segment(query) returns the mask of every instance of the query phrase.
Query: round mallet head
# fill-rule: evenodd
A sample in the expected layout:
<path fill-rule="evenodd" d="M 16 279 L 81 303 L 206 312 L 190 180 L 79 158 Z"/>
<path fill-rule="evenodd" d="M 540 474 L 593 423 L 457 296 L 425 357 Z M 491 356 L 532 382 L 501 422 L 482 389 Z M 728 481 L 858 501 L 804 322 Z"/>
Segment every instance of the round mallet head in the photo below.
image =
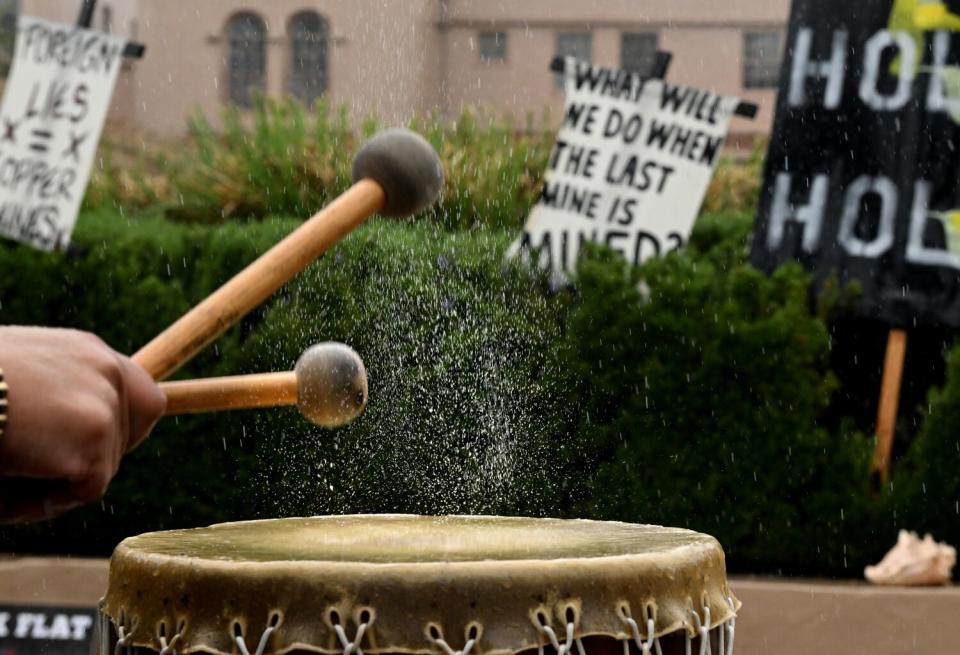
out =
<path fill-rule="evenodd" d="M 327 428 L 339 427 L 349 423 L 362 413 L 368 399 L 368 387 L 366 371 L 362 360 L 354 350 L 341 343 L 328 342 L 315 345 L 304 352 L 298 360 L 295 367 L 298 391 L 298 408 L 302 415 L 315 424 Z"/>
<path fill-rule="evenodd" d="M 405 129 L 390 129 L 379 133 L 363 145 L 354 159 L 352 173 L 354 183 L 362 179 L 370 179 L 378 183 L 385 192 L 386 200 L 380 214 L 391 217 L 405 217 L 415 214 L 432 205 L 439 195 L 443 182 L 443 171 L 439 156 L 430 144 L 420 135 Z"/>

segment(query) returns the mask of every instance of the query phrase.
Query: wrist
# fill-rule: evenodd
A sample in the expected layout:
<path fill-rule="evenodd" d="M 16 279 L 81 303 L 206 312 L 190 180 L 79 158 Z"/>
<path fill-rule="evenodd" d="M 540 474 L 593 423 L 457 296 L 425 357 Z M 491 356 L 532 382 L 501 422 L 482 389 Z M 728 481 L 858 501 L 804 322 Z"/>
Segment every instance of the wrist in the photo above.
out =
<path fill-rule="evenodd" d="M 8 402 L 8 390 L 2 367 L 0 369 L 0 436 L 2 438 L 7 428 Z"/>

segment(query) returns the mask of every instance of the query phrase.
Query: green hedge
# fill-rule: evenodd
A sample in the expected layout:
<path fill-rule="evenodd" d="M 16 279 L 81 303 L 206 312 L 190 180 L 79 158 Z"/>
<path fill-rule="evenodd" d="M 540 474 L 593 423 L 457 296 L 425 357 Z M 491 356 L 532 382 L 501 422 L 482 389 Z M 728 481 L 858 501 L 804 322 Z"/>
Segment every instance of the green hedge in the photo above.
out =
<path fill-rule="evenodd" d="M 331 433 L 310 427 L 291 409 L 162 420 L 153 437 L 126 461 L 102 506 L 79 511 L 47 526 L 2 530 L 0 548 L 39 551 L 67 548 L 104 554 L 123 536 L 145 530 L 259 516 L 347 511 L 476 512 L 557 511 L 548 465 L 561 396 L 553 386 L 553 345 L 559 341 L 565 302 L 540 292 L 541 281 L 518 268 L 501 265 L 507 234 L 446 234 L 427 224 L 405 226 L 375 221 L 352 235 L 256 313 L 198 357 L 180 376 L 202 376 L 290 369 L 301 351 L 312 343 L 330 339 L 349 343 L 363 355 L 369 371 L 372 395 L 367 412 L 351 426 Z M 95 331 L 118 350 L 132 352 L 299 222 L 291 220 L 212 227 L 175 225 L 158 218 L 127 222 L 112 214 L 83 215 L 76 236 L 78 250 L 65 258 L 7 246 L 0 251 L 0 322 L 72 326 Z"/>
<path fill-rule="evenodd" d="M 947 386 L 933 396 L 920 440 L 897 471 L 894 492 L 870 496 L 865 467 L 873 444 L 843 412 L 844 404 L 832 366 L 828 314 L 843 299 L 837 294 L 811 306 L 805 274 L 793 266 L 763 277 L 745 263 L 748 214 L 702 216 L 687 251 L 630 271 L 610 251 L 590 250 L 572 290 L 554 292 L 540 275 L 502 259 L 512 234 L 500 231 L 448 232 L 430 222 L 403 224 L 375 221 L 355 233 L 194 361 L 181 375 L 202 376 L 289 369 L 305 346 L 327 338 L 348 342 L 362 354 L 370 371 L 371 395 L 368 411 L 353 425 L 330 433 L 309 426 L 291 409 L 164 419 L 151 439 L 127 460 L 104 502 L 46 525 L 0 529 L 0 550 L 106 554 L 121 537 L 149 530 L 255 517 L 335 512 L 471 512 L 600 517 L 686 526 L 716 535 L 727 549 L 732 570 L 857 576 L 894 541 L 898 526 L 930 526 L 940 538 L 960 543 L 955 469 L 960 398 L 960 356 L 955 356 Z M 132 352 L 297 224 L 295 219 L 212 226 L 174 224 L 158 217 L 131 220 L 105 211 L 81 216 L 74 250 L 67 256 L 45 255 L 11 245 L 0 248 L 0 322 L 74 326 L 95 331 L 121 351 Z"/>
<path fill-rule="evenodd" d="M 356 125 L 350 123 L 346 106 L 334 110 L 322 102 L 309 111 L 295 100 L 259 99 L 249 112 L 230 107 L 223 112 L 217 128 L 201 113 L 189 120 L 190 141 L 169 145 L 147 138 L 135 147 L 124 133 L 116 142 L 107 135 L 100 150 L 100 166 L 94 170 L 84 201 L 85 208 L 164 209 L 168 216 L 184 222 L 218 223 L 228 219 L 260 219 L 266 216 L 308 216 L 343 192 L 350 185 L 352 160 L 360 142 L 379 130 L 379 122 L 371 117 Z M 412 120 L 410 127 L 425 136 L 439 153 L 446 182 L 436 206 L 424 214 L 437 224 L 453 231 L 481 227 L 518 229 L 539 194 L 541 177 L 554 140 L 544 120 L 477 122 L 467 110 L 453 121 L 434 116 Z"/>
<path fill-rule="evenodd" d="M 874 522 L 878 505 L 867 494 L 866 469 L 873 443 L 844 422 L 839 430 L 828 431 L 817 424 L 838 387 L 830 368 L 830 339 L 825 321 L 809 310 L 808 281 L 797 266 L 784 267 L 768 278 L 744 263 L 743 238 L 730 238 L 746 224 L 723 217 L 703 219 L 687 254 L 650 263 L 627 278 L 605 252 L 582 264 L 579 279 L 583 300 L 571 319 L 578 379 L 585 382 L 575 401 L 586 410 L 576 431 L 597 463 L 599 473 L 589 484 L 581 510 L 601 517 L 688 527 L 715 535 L 723 543 L 734 570 L 815 574 L 859 575 L 863 563 L 877 556 L 890 540 L 865 541 L 863 529 Z"/>
<path fill-rule="evenodd" d="M 218 223 L 230 219 L 260 219 L 266 216 L 308 216 L 349 187 L 353 154 L 361 141 L 376 132 L 380 123 L 373 117 L 351 123 L 346 106 L 335 109 L 322 101 L 309 111 L 295 100 L 258 99 L 252 109 L 225 108 L 215 128 L 206 116 L 198 113 L 189 120 L 190 140 L 168 144 L 144 134 L 133 140 L 128 132 L 105 135 L 83 204 L 86 209 L 138 210 L 164 208 L 168 217 L 185 222 Z M 548 119 L 479 118 L 466 110 L 453 121 L 434 115 L 412 119 L 409 127 L 425 136 L 440 155 L 446 181 L 437 204 L 423 216 L 447 230 L 487 228 L 518 230 L 538 196 L 555 135 Z M 758 141 L 745 163 L 729 155 L 721 158 L 703 204 L 708 211 L 753 211 L 758 196 L 765 146 Z"/>
<path fill-rule="evenodd" d="M 954 546 L 960 545 L 960 344 L 948 352 L 946 382 L 942 388 L 935 388 L 930 392 L 923 422 L 918 437 L 900 465 L 896 468 L 890 496 L 891 518 L 899 518 L 913 529 L 928 532 L 945 539 Z"/>

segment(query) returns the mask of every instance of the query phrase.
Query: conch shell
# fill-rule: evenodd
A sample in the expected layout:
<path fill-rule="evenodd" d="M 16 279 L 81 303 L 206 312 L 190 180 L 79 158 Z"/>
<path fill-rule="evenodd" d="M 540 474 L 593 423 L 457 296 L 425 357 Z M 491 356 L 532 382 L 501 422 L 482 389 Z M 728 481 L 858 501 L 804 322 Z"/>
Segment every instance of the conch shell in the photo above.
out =
<path fill-rule="evenodd" d="M 876 566 L 866 566 L 865 571 L 865 578 L 873 584 L 912 586 L 929 586 L 949 584 L 956 561 L 956 551 L 954 547 L 936 542 L 929 533 L 921 540 L 916 533 L 900 530 L 896 544 Z"/>

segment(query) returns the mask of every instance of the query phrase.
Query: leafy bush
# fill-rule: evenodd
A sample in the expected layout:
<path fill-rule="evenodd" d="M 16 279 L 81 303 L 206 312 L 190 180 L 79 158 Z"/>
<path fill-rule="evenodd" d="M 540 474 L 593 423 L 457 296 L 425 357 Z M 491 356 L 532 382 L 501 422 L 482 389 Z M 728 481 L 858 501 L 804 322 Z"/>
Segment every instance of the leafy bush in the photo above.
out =
<path fill-rule="evenodd" d="M 101 148 L 100 164 L 94 171 L 86 198 L 86 207 L 130 210 L 161 207 L 173 218 L 191 222 L 218 223 L 227 218 L 260 218 L 273 215 L 307 217 L 349 186 L 352 158 L 358 143 L 378 130 L 378 122 L 370 117 L 359 126 L 352 125 L 343 107 L 335 111 L 322 102 L 310 113 L 294 100 L 259 99 L 250 112 L 227 108 L 215 130 L 208 118 L 199 113 L 190 120 L 190 140 L 185 144 L 163 143 L 130 133 L 110 134 Z M 516 229 L 524 222 L 537 196 L 554 137 L 545 120 L 518 124 L 510 120 L 480 122 L 468 111 L 452 122 L 436 116 L 412 120 L 410 127 L 426 136 L 440 154 L 447 180 L 440 201 L 428 218 L 446 229 L 455 230 L 485 227 Z M 707 211 L 747 211 L 756 204 L 763 150 L 758 145 L 745 163 L 726 156 L 722 161 L 704 203 Z"/>
<path fill-rule="evenodd" d="M 796 266 L 784 267 L 769 278 L 745 264 L 742 240 L 726 238 L 747 226 L 731 217 L 719 217 L 703 225 L 687 253 L 650 262 L 628 276 L 610 262 L 610 253 L 599 253 L 581 263 L 578 278 L 583 299 L 569 322 L 579 388 L 571 402 L 586 409 L 575 432 L 599 473 L 589 484 L 582 510 L 599 517 L 684 526 L 714 534 L 724 545 L 734 570 L 849 574 L 875 553 L 878 545 L 862 539 L 863 524 L 871 521 L 875 507 L 866 492 L 866 467 L 872 443 L 846 426 L 834 435 L 816 425 L 837 385 L 829 369 L 829 337 L 826 324 L 810 312 L 807 277 Z"/>
<path fill-rule="evenodd" d="M 898 510 L 903 522 L 914 530 L 931 533 L 939 539 L 956 546 L 960 545 L 960 457 L 960 343 L 951 349 L 948 355 L 946 381 L 943 387 L 930 392 L 925 417 L 919 435 L 899 467 L 895 469 L 894 483 L 890 490 L 890 502 Z"/>
<path fill-rule="evenodd" d="M 260 217 L 268 215 L 309 216 L 349 186 L 352 156 L 358 142 L 350 127 L 344 106 L 334 115 L 325 103 L 320 103 L 315 111 L 309 114 L 295 100 L 271 101 L 258 99 L 249 120 L 238 108 L 230 107 L 223 112 L 222 123 L 216 130 L 201 113 L 191 118 L 189 128 L 195 149 L 174 172 L 172 181 L 182 200 L 169 210 L 175 216 L 195 221 L 216 222 L 227 217 Z"/>
<path fill-rule="evenodd" d="M 72 550 L 105 555 L 121 537 L 148 530 L 251 517 L 343 511 L 490 512 L 557 512 L 557 504 L 546 462 L 562 411 L 551 344 L 558 343 L 565 301 L 539 292 L 540 280 L 520 268 L 501 266 L 508 234 L 448 235 L 429 225 L 409 226 L 377 221 L 357 231 L 282 291 L 271 303 L 206 350 L 181 375 L 205 376 L 290 369 L 301 351 L 318 340 L 341 340 L 354 346 L 366 360 L 371 382 L 371 402 L 366 414 L 349 427 L 330 432 L 312 428 L 291 409 L 163 419 L 152 437 L 126 461 L 103 504 L 79 511 L 51 524 L 0 530 L 0 548 L 24 551 Z M 175 225 L 158 218 L 127 223 L 114 215 L 84 215 L 77 232 L 80 249 L 67 259 L 12 246 L 0 251 L 0 322 L 73 326 L 96 331 L 120 351 L 132 352 L 297 224 L 291 220 L 212 227 Z"/>
<path fill-rule="evenodd" d="M 227 218 L 261 218 L 267 216 L 309 216 L 350 186 L 352 158 L 360 142 L 380 129 L 377 119 L 369 118 L 358 129 L 348 119 L 345 106 L 335 111 L 322 102 L 309 112 L 293 99 L 279 100 L 259 99 L 249 113 L 232 107 L 225 110 L 216 129 L 203 114 L 194 115 L 189 122 L 190 140 L 185 147 L 151 141 L 127 133 L 105 142 L 86 197 L 87 208 L 132 209 L 162 206 L 171 217 L 188 222 L 218 223 Z M 410 127 L 426 136 L 441 155 L 446 181 L 439 203 L 429 214 L 436 223 L 450 230 L 478 227 L 519 228 L 539 194 L 539 180 L 552 144 L 552 135 L 541 125 L 526 124 L 522 129 L 509 121 L 481 125 L 466 111 L 454 122 L 435 117 L 414 120 Z M 129 144 L 138 141 L 141 145 L 132 149 Z"/>
<path fill-rule="evenodd" d="M 741 160 L 728 151 L 723 155 L 712 178 L 703 203 L 703 211 L 710 213 L 735 211 L 740 212 L 752 212 L 757 207 L 763 175 L 763 165 L 768 143 L 765 139 L 757 139 L 751 148 L 746 158 Z"/>
<path fill-rule="evenodd" d="M 363 355 L 370 373 L 371 399 L 367 412 L 353 425 L 330 433 L 309 427 L 292 408 L 165 419 L 150 440 L 128 459 L 104 502 L 47 525 L 0 529 L 0 549 L 107 553 L 122 536 L 149 530 L 265 516 L 355 511 L 482 512 L 591 516 L 686 526 L 716 534 L 726 548 L 733 571 L 855 575 L 893 541 L 897 527 L 921 509 L 922 494 L 886 494 L 875 500 L 866 491 L 866 463 L 873 444 L 841 415 L 827 424 L 821 420 L 839 396 L 829 360 L 830 339 L 823 311 L 808 301 L 806 275 L 789 266 L 768 279 L 744 263 L 749 215 L 702 216 L 686 251 L 629 271 L 610 251 L 596 250 L 583 262 L 575 289 L 552 294 L 540 275 L 501 260 L 512 233 L 494 230 L 451 233 L 427 221 L 404 225 L 374 221 L 351 236 L 193 362 L 181 375 L 203 376 L 289 369 L 305 346 L 325 338 L 349 342 Z M 64 324 L 96 331 L 120 351 L 132 352 L 298 223 L 296 219 L 200 226 L 172 223 L 160 217 L 129 219 L 107 212 L 82 216 L 75 251 L 63 258 L 12 246 L 0 248 L 0 322 Z M 897 481 L 898 489 L 940 475 L 937 510 L 925 519 L 948 528 L 949 472 L 949 452 L 960 372 L 958 363 L 943 394 L 933 398 L 927 445 L 913 452 L 919 472 Z"/>
<path fill-rule="evenodd" d="M 143 210 L 154 211 L 165 206 L 172 206 L 179 195 L 171 179 L 177 168 L 176 162 L 180 159 L 179 145 L 146 138 L 143 134 L 108 123 L 98 147 L 98 156 L 92 169 L 82 206 L 89 210 L 109 210 L 123 214 Z"/>
<path fill-rule="evenodd" d="M 436 118 L 426 121 L 414 120 L 410 128 L 423 134 L 441 154 L 446 182 L 441 198 L 431 213 L 431 220 L 448 229 L 469 229 L 479 226 L 517 230 L 523 225 L 540 192 L 542 174 L 546 167 L 554 136 L 544 124 L 536 125 L 530 120 L 522 131 L 510 121 L 479 126 L 470 112 L 465 112 L 450 125 Z"/>

